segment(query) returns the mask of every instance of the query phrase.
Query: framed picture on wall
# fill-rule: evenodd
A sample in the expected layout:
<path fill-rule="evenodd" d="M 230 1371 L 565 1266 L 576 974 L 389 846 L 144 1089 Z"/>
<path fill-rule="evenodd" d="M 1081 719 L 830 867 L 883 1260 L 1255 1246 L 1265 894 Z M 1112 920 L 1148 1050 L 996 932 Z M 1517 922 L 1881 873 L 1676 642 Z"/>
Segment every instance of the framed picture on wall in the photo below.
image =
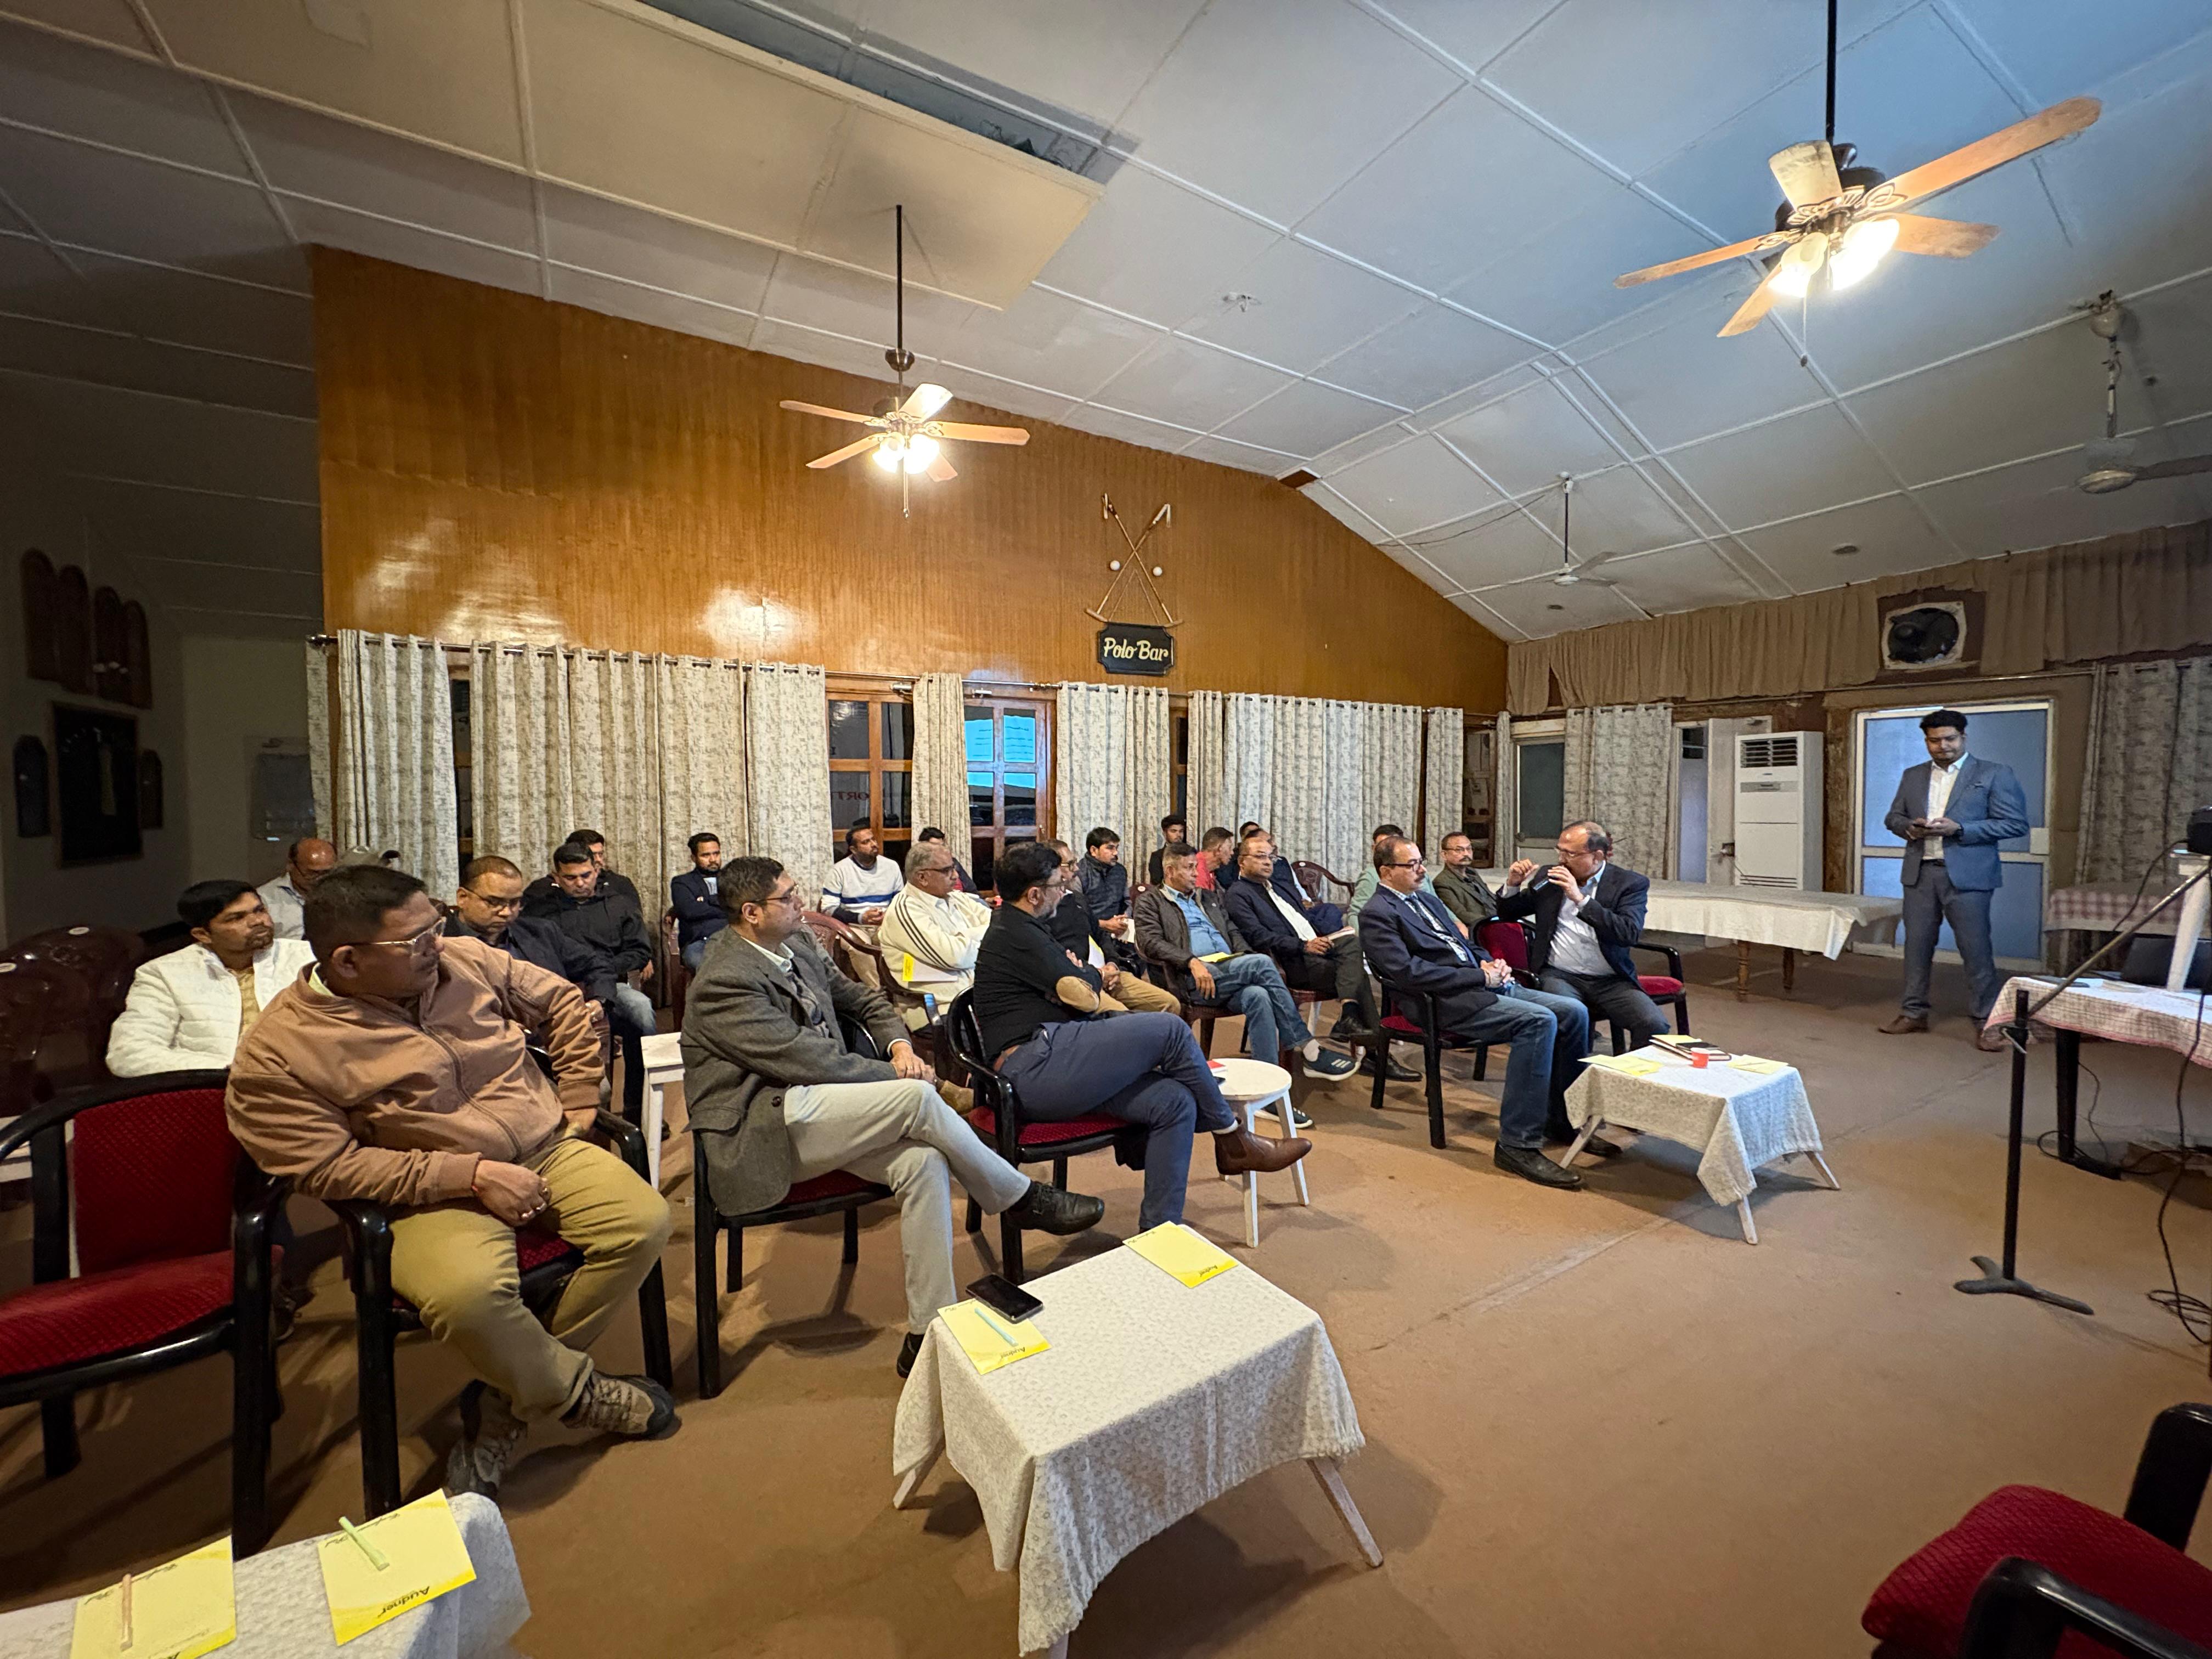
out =
<path fill-rule="evenodd" d="M 137 726 L 136 718 L 57 703 L 53 708 L 59 861 L 65 865 L 139 856 L 142 851 Z"/>

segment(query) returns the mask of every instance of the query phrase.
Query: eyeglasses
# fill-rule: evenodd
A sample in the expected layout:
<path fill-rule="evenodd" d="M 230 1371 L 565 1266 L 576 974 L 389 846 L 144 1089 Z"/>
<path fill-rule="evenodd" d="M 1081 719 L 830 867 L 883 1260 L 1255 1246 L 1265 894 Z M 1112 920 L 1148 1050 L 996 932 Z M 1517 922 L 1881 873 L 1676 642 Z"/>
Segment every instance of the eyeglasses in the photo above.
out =
<path fill-rule="evenodd" d="M 762 902 L 763 908 L 775 905 L 787 905 L 794 908 L 801 908 L 795 884 L 792 889 L 779 894 L 772 894 Z"/>
<path fill-rule="evenodd" d="M 415 935 L 396 939 L 377 939 L 360 942 L 362 946 L 403 947 L 411 955 L 427 955 L 434 951 L 437 939 L 446 923 L 446 915 L 441 911 L 439 920 Z"/>
<path fill-rule="evenodd" d="M 464 888 L 478 902 L 495 914 L 512 915 L 519 912 L 524 901 L 520 896 L 506 899 L 493 898 L 472 888 Z"/>
<path fill-rule="evenodd" d="M 1379 867 L 1409 868 L 1425 868 L 1425 861 L 1423 858 L 1411 860 L 1394 861 L 1385 864 Z"/>

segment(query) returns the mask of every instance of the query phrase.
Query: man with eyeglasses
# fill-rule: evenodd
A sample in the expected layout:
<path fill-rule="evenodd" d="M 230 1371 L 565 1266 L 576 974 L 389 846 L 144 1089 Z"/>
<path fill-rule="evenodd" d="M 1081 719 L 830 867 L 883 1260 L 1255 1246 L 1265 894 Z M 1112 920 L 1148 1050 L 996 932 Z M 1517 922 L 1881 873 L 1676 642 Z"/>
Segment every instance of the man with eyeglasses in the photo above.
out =
<path fill-rule="evenodd" d="M 713 1202 L 724 1214 L 744 1214 L 779 1202 L 793 1184 L 842 1170 L 892 1188 L 900 1201 L 909 1329 L 896 1358 L 898 1375 L 908 1375 L 936 1312 L 957 1300 L 950 1181 L 954 1178 L 986 1212 L 1011 1212 L 1020 1226 L 1063 1237 L 1092 1227 L 1103 1215 L 1103 1201 L 1032 1181 L 1000 1158 L 939 1095 L 933 1070 L 916 1053 L 905 1024 L 883 994 L 838 973 L 813 939 L 793 878 L 774 859 L 741 856 L 726 866 L 719 885 L 730 926 L 711 940 L 686 1002 L 682 1042 L 687 1106 Z M 862 1030 L 880 1057 L 854 1052 L 844 1033 L 847 1022 Z"/>
<path fill-rule="evenodd" d="M 1047 928 L 1070 959 L 1093 967 L 1101 977 L 1107 1012 L 1127 1012 L 1180 1013 L 1182 1005 L 1176 995 L 1121 966 L 1120 944 L 1105 933 L 1086 902 L 1081 861 L 1066 842 L 1053 840 L 1040 843 L 1053 852 L 1059 861 L 1054 889 L 1067 902 L 1056 902 L 1045 918 Z"/>
<path fill-rule="evenodd" d="M 368 865 L 333 870 L 307 898 L 303 920 L 315 961 L 256 1021 L 231 1065 L 226 1105 L 232 1132 L 259 1168 L 318 1199 L 371 1200 L 392 1212 L 392 1285 L 480 1379 L 462 1397 L 463 1436 L 446 1466 L 446 1488 L 495 1495 L 532 1422 L 546 1419 L 632 1437 L 663 1437 L 680 1426 L 671 1396 L 650 1379 L 600 1372 L 586 1351 L 658 1262 L 671 1225 L 666 1202 L 618 1158 L 586 1138 L 596 1116 L 601 1045 L 573 984 L 475 939 L 442 937 L 445 918 L 414 876 Z M 520 1298 L 514 1232 L 526 1226 L 557 1234 L 586 1258 L 543 1322 Z M 526 1032 L 545 1031 L 552 1077 L 526 1051 Z"/>

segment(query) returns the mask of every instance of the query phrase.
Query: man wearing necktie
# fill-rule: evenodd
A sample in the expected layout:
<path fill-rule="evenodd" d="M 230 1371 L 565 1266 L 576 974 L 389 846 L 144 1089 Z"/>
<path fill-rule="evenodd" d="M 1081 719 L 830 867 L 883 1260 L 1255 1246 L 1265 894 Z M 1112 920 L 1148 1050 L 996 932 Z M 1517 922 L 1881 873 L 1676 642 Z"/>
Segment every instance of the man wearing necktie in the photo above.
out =
<path fill-rule="evenodd" d="M 1425 992 L 1433 994 L 1443 1034 L 1456 1041 L 1507 1045 L 1510 1054 L 1499 1101 L 1496 1163 L 1500 1169 L 1540 1185 L 1566 1189 L 1581 1188 L 1583 1177 L 1544 1156 L 1544 1143 L 1565 1144 L 1572 1139 L 1562 1097 L 1589 1046 L 1589 1014 L 1578 1000 L 1518 986 L 1507 966 L 1462 937 L 1439 901 L 1418 888 L 1425 862 L 1416 843 L 1394 837 L 1376 849 L 1377 891 L 1362 910 L 1358 931 L 1366 961 L 1389 992 Z M 1616 1156 L 1619 1149 L 1593 1139 L 1588 1150 Z M 1418 1019 L 1420 1006 L 1409 1000 L 1403 1012 Z"/>

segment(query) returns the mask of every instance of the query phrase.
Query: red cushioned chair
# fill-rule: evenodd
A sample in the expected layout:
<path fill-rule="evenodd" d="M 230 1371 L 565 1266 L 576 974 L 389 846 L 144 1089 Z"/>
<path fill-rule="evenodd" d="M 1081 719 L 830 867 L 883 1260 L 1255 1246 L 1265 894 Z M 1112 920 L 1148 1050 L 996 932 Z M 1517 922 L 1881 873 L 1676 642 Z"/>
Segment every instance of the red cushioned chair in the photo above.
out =
<path fill-rule="evenodd" d="M 361 1200 L 331 1200 L 329 1205 L 344 1224 L 349 1238 L 356 1319 L 358 1394 L 365 1510 L 369 1518 L 386 1513 L 401 1504 L 394 1349 L 398 1334 L 422 1328 L 418 1310 L 392 1291 L 391 1281 L 391 1219 L 383 1206 Z M 515 1235 L 524 1303 L 542 1315 L 550 1310 L 568 1280 L 585 1263 L 582 1252 L 548 1231 L 526 1228 Z M 639 1289 L 643 1353 L 647 1373 L 665 1388 L 674 1386 L 662 1269 L 656 1262 Z M 623 1118 L 601 1109 L 595 1124 L 641 1179 L 648 1178 L 643 1133 Z"/>
<path fill-rule="evenodd" d="M 2044 1488 L 2002 1487 L 1893 1571 L 1870 1598 L 1861 1621 L 1887 1653 L 1937 1659 L 2039 1659 L 2060 1652 L 2087 1656 L 2104 1648 L 2149 1659 L 2200 1659 L 2212 1646 L 2212 1571 L 2184 1554 L 2212 1468 L 2212 1406 L 2192 1404 L 2170 1407 L 2155 1419 L 2141 1455 L 2124 1519 Z"/>
<path fill-rule="evenodd" d="M 1630 948 L 1662 955 L 1668 965 L 1667 975 L 1639 975 L 1638 982 L 1644 994 L 1657 1003 L 1674 1008 L 1674 1033 L 1683 1036 L 1691 1035 L 1685 977 L 1680 952 L 1672 946 L 1640 943 Z M 1613 1023 L 1610 1029 L 1612 1052 L 1617 1055 L 1624 1051 L 1626 1034 L 1620 1024 Z"/>
<path fill-rule="evenodd" d="M 968 1115 L 975 1128 L 1013 1166 L 1050 1161 L 1054 1187 L 1066 1188 L 1067 1159 L 1087 1152 L 1110 1148 L 1126 1140 L 1141 1140 L 1142 1131 L 1121 1120 L 1095 1115 L 1058 1122 L 1024 1121 L 1017 1089 L 992 1068 L 983 1052 L 980 1027 L 972 1006 L 972 993 L 964 993 L 955 1000 L 945 1021 L 953 1051 L 967 1073 L 978 1104 Z M 1009 1212 L 1000 1214 L 1002 1273 L 1018 1284 L 1024 1277 L 1021 1230 Z M 980 1206 L 971 1195 L 966 1212 L 966 1230 L 979 1232 L 983 1217 Z"/>
<path fill-rule="evenodd" d="M 0 1407 L 40 1403 L 46 1475 L 58 1478 L 79 1462 L 75 1395 L 227 1351 L 233 1362 L 232 1481 L 234 1555 L 251 1555 L 266 1542 L 270 1528 L 266 1491 L 270 1423 L 279 1408 L 270 1322 L 271 1227 L 283 1193 L 242 1155 L 225 1122 L 222 1070 L 168 1073 L 82 1091 L 37 1106 L 0 1133 L 0 1161 L 27 1143 L 32 1154 L 33 1286 L 0 1303 Z M 70 1270 L 72 1209 L 78 1271 Z"/>

